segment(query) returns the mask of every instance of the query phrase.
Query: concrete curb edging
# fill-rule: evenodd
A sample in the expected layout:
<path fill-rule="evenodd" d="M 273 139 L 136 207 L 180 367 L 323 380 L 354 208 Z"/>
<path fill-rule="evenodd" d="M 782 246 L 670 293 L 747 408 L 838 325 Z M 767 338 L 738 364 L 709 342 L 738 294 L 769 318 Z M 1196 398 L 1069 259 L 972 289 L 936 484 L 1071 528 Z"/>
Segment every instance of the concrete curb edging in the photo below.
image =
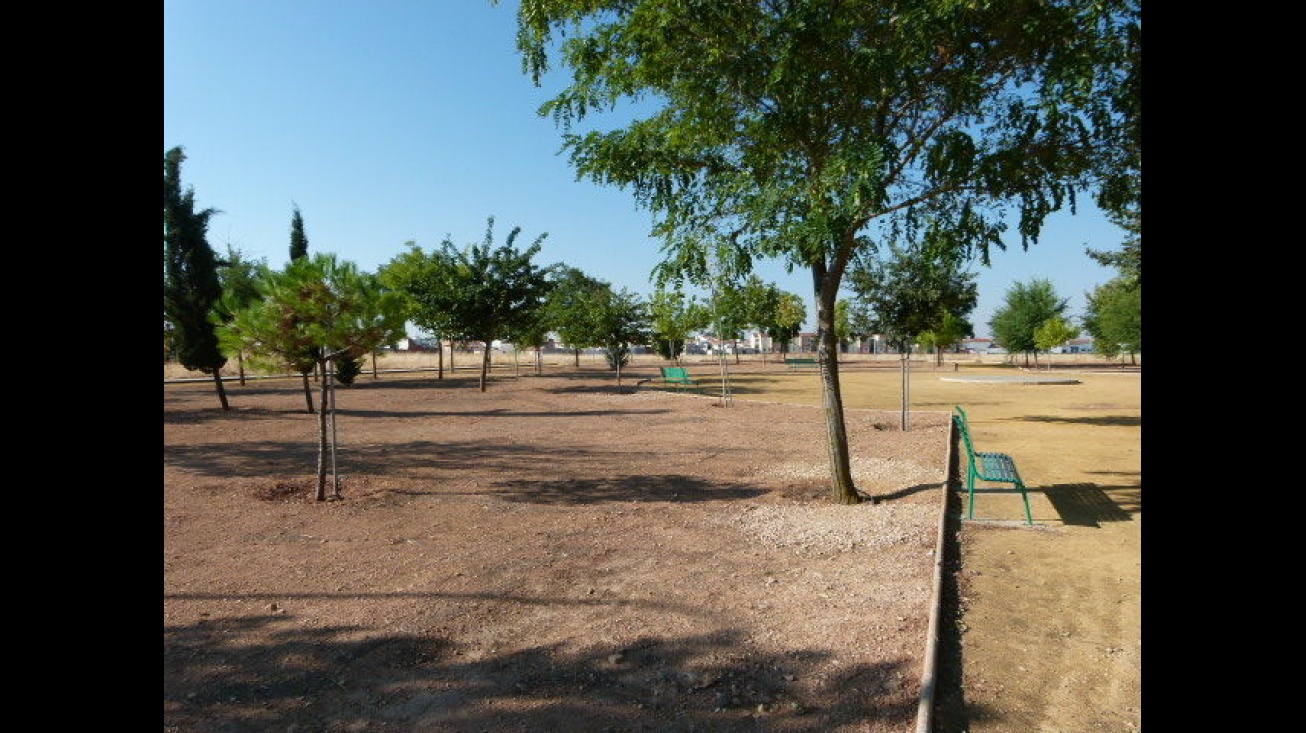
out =
<path fill-rule="evenodd" d="M 949 412 L 947 437 L 946 466 L 936 545 L 932 593 L 926 640 L 925 661 L 921 678 L 921 689 L 916 718 L 915 733 L 931 733 L 938 678 L 938 647 L 946 553 L 945 549 L 951 487 L 953 483 L 954 449 L 956 445 L 955 434 L 956 428 Z"/>

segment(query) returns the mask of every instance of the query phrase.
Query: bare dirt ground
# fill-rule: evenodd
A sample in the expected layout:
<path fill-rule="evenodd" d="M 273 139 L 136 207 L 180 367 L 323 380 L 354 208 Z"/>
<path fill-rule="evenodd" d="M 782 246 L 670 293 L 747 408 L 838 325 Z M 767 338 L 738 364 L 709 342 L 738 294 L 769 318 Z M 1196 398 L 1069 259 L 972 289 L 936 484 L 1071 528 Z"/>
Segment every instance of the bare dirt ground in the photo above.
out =
<path fill-rule="evenodd" d="M 467 373 L 365 376 L 339 394 L 336 420 L 342 500 L 313 502 L 317 426 L 296 379 L 229 384 L 233 411 L 219 411 L 211 383 L 164 384 L 164 731 L 913 731 L 917 720 L 948 457 L 947 410 L 965 404 L 980 447 L 1015 454 L 1033 489 L 1036 527 L 1025 527 L 1010 496 L 981 495 L 974 522 L 950 522 L 959 553 L 948 574 L 935 731 L 1127 731 L 1139 728 L 1140 404 L 1074 387 L 1024 387 L 1013 395 L 1065 402 L 1008 410 L 1004 387 L 946 384 L 930 373 L 913 376 L 911 430 L 900 431 L 898 370 L 845 369 L 845 394 L 854 479 L 875 504 L 832 505 L 817 378 L 766 367 L 735 372 L 733 399 L 670 393 L 638 382 L 657 370 L 636 366 L 617 387 L 611 371 L 553 369 L 544 376 L 496 375 L 483 394 Z M 1085 430 L 1119 433 L 1117 447 L 1077 459 Z M 1029 428 L 1059 433 L 1031 440 Z M 711 382 L 711 366 L 690 368 Z"/>

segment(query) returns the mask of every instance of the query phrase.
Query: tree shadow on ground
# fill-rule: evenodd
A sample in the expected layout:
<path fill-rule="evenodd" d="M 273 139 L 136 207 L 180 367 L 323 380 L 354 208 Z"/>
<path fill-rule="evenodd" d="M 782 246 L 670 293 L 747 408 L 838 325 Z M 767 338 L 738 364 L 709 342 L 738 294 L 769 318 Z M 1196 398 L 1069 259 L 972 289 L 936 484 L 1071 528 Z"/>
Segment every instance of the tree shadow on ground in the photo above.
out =
<path fill-rule="evenodd" d="M 1008 421 L 1026 422 L 1064 423 L 1101 426 L 1141 427 L 1141 416 L 1126 416 L 1076 417 L 1046 416 L 1030 415 L 1012 418 Z"/>
<path fill-rule="evenodd" d="M 930 491 L 937 491 L 940 487 L 940 483 L 927 483 L 925 484 L 919 484 L 907 487 L 894 491 L 886 493 L 871 495 L 867 495 L 877 501 L 889 501 L 903 499 L 915 494 Z"/>
<path fill-rule="evenodd" d="M 815 733 L 872 719 L 899 729 L 910 726 L 916 714 L 915 696 L 902 694 L 897 681 L 918 673 L 900 661 L 855 666 L 830 675 L 828 652 L 795 649 L 782 654 L 749 650 L 745 629 L 664 637 L 643 636 L 624 643 L 586 643 L 578 629 L 580 649 L 553 643 L 499 654 L 477 642 L 463 648 L 441 635 L 375 634 L 348 625 L 312 629 L 292 614 L 276 613 L 199 621 L 193 624 L 164 626 L 164 729 L 250 733 L 272 730 L 340 730 L 392 726 L 397 730 L 699 730 L 751 732 L 764 729 Z M 433 592 L 430 603 L 459 601 Z M 243 597 L 267 607 L 267 598 Z"/>
<path fill-rule="evenodd" d="M 497 483 L 492 493 L 507 501 L 544 504 L 579 505 L 607 502 L 645 501 L 690 502 L 755 498 L 768 491 L 740 484 L 717 483 L 690 476 L 674 475 L 631 475 L 602 478 L 567 478 L 552 480 L 516 480 Z"/>

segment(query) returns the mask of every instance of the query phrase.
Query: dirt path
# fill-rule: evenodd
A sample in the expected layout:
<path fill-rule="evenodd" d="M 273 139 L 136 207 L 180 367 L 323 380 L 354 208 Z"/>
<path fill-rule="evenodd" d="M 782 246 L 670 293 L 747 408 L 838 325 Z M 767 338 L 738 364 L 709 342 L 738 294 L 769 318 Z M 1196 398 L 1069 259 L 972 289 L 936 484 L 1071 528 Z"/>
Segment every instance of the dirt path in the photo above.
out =
<path fill-rule="evenodd" d="M 1133 731 L 1141 726 L 1141 404 L 1138 374 L 1083 375 L 1078 386 L 977 386 L 912 375 L 912 431 L 897 431 L 901 384 L 897 370 L 847 369 L 844 376 L 857 484 L 881 503 L 831 507 L 815 376 L 740 371 L 733 376 L 734 403 L 611 385 L 609 374 L 495 379 L 487 394 L 466 388 L 471 379 L 367 379 L 339 398 L 345 502 L 309 502 L 316 427 L 294 383 L 254 382 L 232 391 L 234 413 L 222 415 L 208 385 L 165 385 L 165 731 L 315 730 L 644 730 L 913 731 L 934 539 L 944 417 L 954 403 L 967 406 L 978 447 L 1012 453 L 1031 486 L 1036 526 L 1027 527 L 1015 496 L 981 495 L 975 520 L 958 528 L 961 565 L 950 578 L 951 609 L 943 636 L 944 677 L 934 731 Z"/>

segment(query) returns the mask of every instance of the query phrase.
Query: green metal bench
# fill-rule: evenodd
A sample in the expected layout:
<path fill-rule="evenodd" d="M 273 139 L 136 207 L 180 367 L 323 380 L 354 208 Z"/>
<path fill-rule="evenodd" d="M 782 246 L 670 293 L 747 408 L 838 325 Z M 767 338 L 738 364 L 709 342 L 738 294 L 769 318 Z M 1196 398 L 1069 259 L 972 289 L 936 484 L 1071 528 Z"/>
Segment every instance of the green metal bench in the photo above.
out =
<path fill-rule="evenodd" d="M 679 387 L 684 386 L 697 389 L 699 384 L 689 375 L 686 368 L 682 367 L 660 367 L 662 380 L 664 386 L 670 386 Z"/>
<path fill-rule="evenodd" d="M 784 361 L 788 370 L 795 370 L 818 369 L 820 364 L 816 358 L 790 357 L 786 357 Z"/>
<path fill-rule="evenodd" d="M 959 432 L 967 454 L 967 468 L 966 489 L 968 493 L 967 519 L 973 519 L 975 492 L 975 482 L 980 481 L 1013 485 L 1022 495 L 1027 523 L 1033 525 L 1032 515 L 1026 486 L 1017 469 L 1014 459 L 1008 454 L 996 452 L 975 451 L 969 429 L 967 415 L 962 407 L 955 405 L 953 419 Z"/>

